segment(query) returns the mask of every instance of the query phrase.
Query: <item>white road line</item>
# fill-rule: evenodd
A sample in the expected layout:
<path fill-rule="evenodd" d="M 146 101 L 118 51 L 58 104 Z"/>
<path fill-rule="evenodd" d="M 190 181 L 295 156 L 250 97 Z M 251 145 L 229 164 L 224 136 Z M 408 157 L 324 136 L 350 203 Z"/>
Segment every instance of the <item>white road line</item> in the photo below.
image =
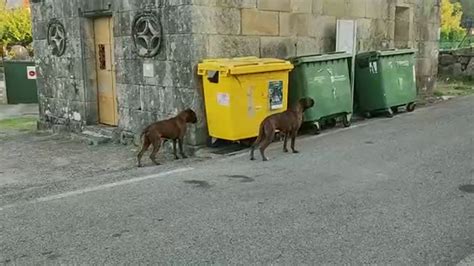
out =
<path fill-rule="evenodd" d="M 7 205 L 0 207 L 0 211 L 11 208 L 21 205 L 31 204 L 56 200 L 74 196 L 81 195 L 86 193 L 99 191 L 108 189 L 120 186 L 128 185 L 129 184 L 136 183 L 148 180 L 180 173 L 187 172 L 193 170 L 194 168 L 189 167 L 185 168 L 181 168 L 168 171 L 156 174 L 139 177 L 107 184 L 100 185 L 95 187 L 91 187 L 82 189 L 54 195 L 38 198 L 31 201 L 20 203 L 15 204 Z"/>
<path fill-rule="evenodd" d="M 324 132 L 318 135 L 309 136 L 305 135 L 302 136 L 296 141 L 301 142 L 310 141 L 327 136 L 328 136 L 341 132 L 347 131 L 361 127 L 369 126 L 370 125 L 378 122 L 381 120 L 374 120 L 372 121 L 359 123 L 347 128 L 341 128 Z M 249 152 L 249 149 L 245 149 L 243 150 L 235 153 L 224 158 L 216 160 L 219 162 L 225 162 L 233 160 L 239 158 L 243 157 L 248 156 Z M 280 146 L 272 145 L 267 149 L 270 150 L 270 151 L 280 149 Z"/>
<path fill-rule="evenodd" d="M 457 264 L 457 266 L 474 266 L 474 254 L 471 254 L 471 255 L 467 257 Z"/>

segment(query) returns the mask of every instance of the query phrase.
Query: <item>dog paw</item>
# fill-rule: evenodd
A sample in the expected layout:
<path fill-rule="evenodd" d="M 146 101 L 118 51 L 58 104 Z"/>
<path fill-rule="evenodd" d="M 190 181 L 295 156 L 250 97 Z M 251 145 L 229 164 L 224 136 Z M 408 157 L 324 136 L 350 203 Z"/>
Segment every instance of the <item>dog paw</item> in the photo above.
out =
<path fill-rule="evenodd" d="M 183 160 L 184 159 L 185 159 L 189 158 L 185 155 L 182 155 Z"/>
<path fill-rule="evenodd" d="M 284 153 L 288 153 L 288 149 L 284 149 L 283 151 Z"/>
<path fill-rule="evenodd" d="M 263 162 L 268 161 L 270 160 L 267 158 L 263 158 L 262 161 L 265 161 Z"/>
<path fill-rule="evenodd" d="M 295 154 L 298 154 L 300 152 L 296 150 L 293 150 L 294 155 Z"/>
<path fill-rule="evenodd" d="M 251 161 L 255 161 L 255 158 L 251 157 L 253 158 L 250 158 Z"/>

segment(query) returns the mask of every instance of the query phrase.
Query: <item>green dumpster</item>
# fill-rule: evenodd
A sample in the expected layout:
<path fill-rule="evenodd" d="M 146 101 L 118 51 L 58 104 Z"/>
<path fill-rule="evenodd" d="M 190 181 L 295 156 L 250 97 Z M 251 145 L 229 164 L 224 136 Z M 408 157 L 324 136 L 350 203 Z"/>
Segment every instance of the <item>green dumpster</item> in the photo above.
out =
<path fill-rule="evenodd" d="M 290 76 L 290 87 L 289 92 L 290 104 L 295 104 L 301 97 L 311 97 L 316 101 L 315 106 L 305 112 L 304 122 L 313 122 L 320 129 L 320 122 L 329 121 L 334 121 L 341 116 L 343 124 L 347 127 L 351 125 L 351 121 L 353 106 L 351 87 L 350 70 L 351 54 L 343 52 L 337 52 L 339 53 L 310 55 L 290 58 L 295 67 Z"/>
<path fill-rule="evenodd" d="M 355 92 L 358 108 L 366 117 L 370 117 L 373 113 L 384 112 L 390 117 L 397 112 L 399 107 L 406 106 L 406 110 L 410 112 L 414 111 L 417 93 L 416 86 L 415 57 L 416 49 L 404 49 L 402 50 L 372 51 L 359 54 L 356 56 L 355 71 Z"/>
<path fill-rule="evenodd" d="M 32 103 L 38 103 L 37 89 L 36 80 L 36 74 L 35 63 L 31 61 L 4 61 L 5 78 L 7 95 L 7 101 L 9 104 Z"/>

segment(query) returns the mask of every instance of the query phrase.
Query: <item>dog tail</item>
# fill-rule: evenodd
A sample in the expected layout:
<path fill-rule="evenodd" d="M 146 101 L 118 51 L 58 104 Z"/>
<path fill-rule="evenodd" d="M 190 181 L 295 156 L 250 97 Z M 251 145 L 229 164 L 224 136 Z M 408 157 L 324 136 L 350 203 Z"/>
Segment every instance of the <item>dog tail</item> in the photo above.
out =
<path fill-rule="evenodd" d="M 142 130 L 141 135 L 140 133 L 139 144 L 137 145 L 142 145 L 143 143 L 143 139 L 144 137 L 149 131 L 150 126 L 147 126 L 146 128 Z"/>
<path fill-rule="evenodd" d="M 265 125 L 264 120 L 260 125 L 259 129 L 259 133 L 257 138 L 252 146 L 253 148 L 257 147 L 264 138 L 265 134 L 264 123 Z"/>

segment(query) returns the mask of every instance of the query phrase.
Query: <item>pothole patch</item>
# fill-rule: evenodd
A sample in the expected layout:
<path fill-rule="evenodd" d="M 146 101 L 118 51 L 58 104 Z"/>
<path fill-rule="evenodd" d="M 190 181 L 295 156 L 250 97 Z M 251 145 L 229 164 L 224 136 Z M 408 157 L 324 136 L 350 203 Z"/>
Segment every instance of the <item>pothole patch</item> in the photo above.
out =
<path fill-rule="evenodd" d="M 474 184 L 467 184 L 465 185 L 461 185 L 459 186 L 459 190 L 466 193 L 474 193 Z"/>

